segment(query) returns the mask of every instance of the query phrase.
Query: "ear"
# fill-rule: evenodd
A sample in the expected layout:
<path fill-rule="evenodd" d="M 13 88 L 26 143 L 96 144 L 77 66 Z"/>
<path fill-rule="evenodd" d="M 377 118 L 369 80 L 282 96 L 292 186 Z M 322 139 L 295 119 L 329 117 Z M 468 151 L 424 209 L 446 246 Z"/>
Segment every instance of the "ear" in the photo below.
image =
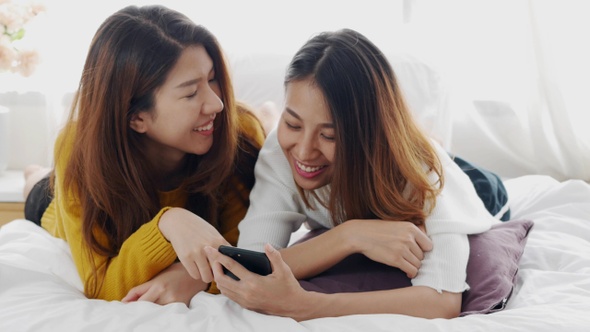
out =
<path fill-rule="evenodd" d="M 130 124 L 130 128 L 134 130 L 139 133 L 143 133 L 147 132 L 147 124 L 146 117 L 149 115 L 145 112 L 136 112 L 138 113 L 134 113 L 131 117 Z"/>

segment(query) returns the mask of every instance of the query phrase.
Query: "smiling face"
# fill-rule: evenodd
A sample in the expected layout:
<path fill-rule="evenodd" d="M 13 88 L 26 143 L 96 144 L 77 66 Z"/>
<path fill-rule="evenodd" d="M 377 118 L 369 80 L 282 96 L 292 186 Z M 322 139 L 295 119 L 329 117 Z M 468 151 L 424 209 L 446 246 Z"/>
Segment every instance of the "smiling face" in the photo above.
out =
<path fill-rule="evenodd" d="M 135 131 L 145 134 L 146 150 L 148 157 L 155 163 L 160 165 L 165 169 L 171 169 L 177 166 L 183 159 L 186 154 L 202 155 L 208 152 L 213 143 L 214 121 L 216 114 L 223 110 L 223 104 L 220 98 L 221 93 L 219 85 L 216 79 L 212 60 L 202 46 L 193 46 L 184 50 L 176 64 L 168 75 L 166 81 L 155 93 L 155 106 L 153 110 L 139 112 L 132 117 L 131 126 Z"/>
<path fill-rule="evenodd" d="M 291 81 L 286 87 L 285 107 L 278 125 L 278 140 L 281 147 L 290 164 L 295 182 L 305 190 L 317 189 L 330 183 L 333 172 L 332 167 L 335 152 L 334 127 L 329 110 L 322 92 L 311 79 Z"/>

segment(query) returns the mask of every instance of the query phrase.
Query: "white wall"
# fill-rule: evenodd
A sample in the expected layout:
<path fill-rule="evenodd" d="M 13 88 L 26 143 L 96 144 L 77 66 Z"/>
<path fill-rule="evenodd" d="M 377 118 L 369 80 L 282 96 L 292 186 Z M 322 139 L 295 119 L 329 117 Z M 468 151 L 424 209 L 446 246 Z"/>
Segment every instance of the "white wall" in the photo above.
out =
<path fill-rule="evenodd" d="M 450 87 L 453 116 L 453 141 L 451 149 L 469 159 L 508 177 L 530 174 L 549 174 L 559 179 L 580 178 L 590 181 L 590 135 L 586 119 L 590 101 L 587 96 L 590 86 L 590 43 L 590 1 L 580 0 L 310 0 L 291 1 L 269 0 L 224 0 L 211 1 L 162 0 L 157 2 L 185 13 L 195 21 L 208 27 L 218 38 L 230 57 L 239 58 L 257 53 L 291 55 L 310 37 L 317 32 L 346 27 L 356 29 L 370 38 L 386 53 L 410 53 L 420 58 L 437 70 Z M 46 99 L 41 105 L 28 101 L 14 105 L 19 111 L 11 135 L 14 145 L 10 168 L 20 168 L 29 163 L 50 164 L 52 140 L 61 121 L 68 94 L 75 90 L 89 43 L 95 31 L 106 17 L 126 5 L 156 3 L 152 1 L 83 1 L 37 0 L 46 4 L 48 12 L 31 26 L 24 41 L 36 47 L 41 53 L 43 63 L 32 77 L 26 79 L 6 74 L 0 75 L 0 92 L 15 91 L 21 94 L 16 100 L 25 100 L 28 92 L 41 93 Z"/>

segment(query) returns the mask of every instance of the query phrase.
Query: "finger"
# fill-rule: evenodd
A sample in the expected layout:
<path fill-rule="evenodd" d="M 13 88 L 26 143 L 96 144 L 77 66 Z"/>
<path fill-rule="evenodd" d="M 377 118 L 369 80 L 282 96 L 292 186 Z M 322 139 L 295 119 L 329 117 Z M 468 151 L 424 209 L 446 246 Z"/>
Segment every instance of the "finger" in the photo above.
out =
<path fill-rule="evenodd" d="M 218 250 L 208 245 L 204 247 L 204 249 L 205 253 L 209 261 L 212 262 L 215 260 L 216 254 L 218 254 Z"/>
<path fill-rule="evenodd" d="M 241 305 L 244 303 L 243 298 L 240 294 L 240 282 L 226 275 L 220 262 L 216 261 L 212 261 L 211 265 L 213 272 L 216 285 L 220 292 L 227 297 L 232 300 Z"/>
<path fill-rule="evenodd" d="M 205 246 L 204 249 L 206 256 L 213 274 L 213 279 L 217 280 L 218 275 L 222 275 L 224 274 L 222 268 L 222 267 L 218 260 L 223 257 L 226 256 L 221 254 L 218 250 L 210 246 Z"/>
<path fill-rule="evenodd" d="M 240 289 L 239 288 L 239 284 L 235 286 L 232 286 L 231 282 L 235 283 L 239 283 L 239 282 L 227 276 L 222 272 L 224 271 L 220 271 L 220 277 L 224 279 L 223 281 L 216 282 L 217 287 L 222 294 L 235 301 L 236 302 L 240 303 L 239 298 L 239 294 L 234 288 Z M 220 268 L 221 270 L 221 266 L 218 262 L 217 264 Z"/>
<path fill-rule="evenodd" d="M 213 277 L 216 283 L 217 282 L 222 278 L 220 277 L 225 276 L 225 274 L 223 270 L 223 267 L 219 262 L 215 261 L 211 261 L 211 266 L 213 274 Z"/>
<path fill-rule="evenodd" d="M 142 301 L 155 303 L 158 304 L 162 304 L 158 302 L 159 300 L 159 296 L 158 292 L 154 291 L 153 288 L 151 288 L 144 293 L 144 294 L 139 297 L 137 301 Z"/>
<path fill-rule="evenodd" d="M 213 275 L 213 277 L 219 287 L 220 283 L 231 281 L 236 281 L 233 279 L 226 275 L 224 269 L 223 269 L 225 265 L 230 265 L 233 260 L 227 256 L 222 254 L 216 249 L 207 245 L 204 249 L 207 255 Z M 241 266 L 239 263 L 235 262 L 235 264 Z"/>
<path fill-rule="evenodd" d="M 414 242 L 409 244 L 409 250 L 410 254 L 420 261 L 423 259 L 424 259 L 424 252 L 420 246 L 417 242 Z"/>
<path fill-rule="evenodd" d="M 411 252 L 408 253 L 402 256 L 402 258 L 417 269 L 419 269 L 421 266 L 422 259 L 418 257 L 417 257 Z"/>
<path fill-rule="evenodd" d="M 199 270 L 197 266 L 193 260 L 179 257 L 180 261 L 187 271 L 192 278 L 198 280 L 201 278 Z"/>
<path fill-rule="evenodd" d="M 204 251 L 204 255 L 203 255 L 197 259 L 196 263 L 198 267 L 200 275 L 201 280 L 206 283 L 210 283 L 213 279 L 213 275 L 211 269 L 209 261 L 208 261 L 206 253 Z"/>
<path fill-rule="evenodd" d="M 219 263 L 228 270 L 232 272 L 235 276 L 241 280 L 245 278 L 252 277 L 256 273 L 251 272 L 242 265 L 230 257 L 220 253 L 218 250 L 214 249 L 210 252 L 209 257 L 215 261 Z"/>
<path fill-rule="evenodd" d="M 137 301 L 137 300 L 140 296 L 141 295 L 137 293 L 132 290 L 121 300 L 121 302 L 126 303 Z"/>
<path fill-rule="evenodd" d="M 122 302 L 126 303 L 130 302 L 137 301 L 149 287 L 146 287 L 147 284 L 142 284 L 131 289 L 128 293 L 121 301 Z"/>
<path fill-rule="evenodd" d="M 431 240 L 426 233 L 422 232 L 417 232 L 416 236 L 415 237 L 416 242 L 424 252 L 430 251 L 433 249 L 433 245 Z"/>
<path fill-rule="evenodd" d="M 209 261 L 212 268 L 213 270 L 213 263 L 217 261 L 219 257 L 223 256 L 217 249 L 212 247 L 213 246 L 205 246 L 204 249 L 208 262 Z"/>
<path fill-rule="evenodd" d="M 405 260 L 403 260 L 399 267 L 400 270 L 404 271 L 409 278 L 415 278 L 418 272 L 418 269 L 413 265 L 409 262 Z"/>
<path fill-rule="evenodd" d="M 274 248 L 271 244 L 267 243 L 264 248 L 267 256 L 268 257 L 271 264 L 272 273 L 283 271 L 283 270 L 286 266 L 286 264 L 282 258 L 282 257 L 279 251 Z"/>

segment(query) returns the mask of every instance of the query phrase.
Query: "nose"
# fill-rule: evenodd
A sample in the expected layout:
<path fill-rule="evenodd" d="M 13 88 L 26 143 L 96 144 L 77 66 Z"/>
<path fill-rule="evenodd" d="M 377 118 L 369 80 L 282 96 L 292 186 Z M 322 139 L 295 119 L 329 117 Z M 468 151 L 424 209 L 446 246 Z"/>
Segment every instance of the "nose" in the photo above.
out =
<path fill-rule="evenodd" d="M 296 156 L 301 162 L 314 159 L 317 153 L 317 137 L 310 133 L 306 133 L 301 136 L 299 141 L 296 144 L 295 150 L 296 152 Z"/>
<path fill-rule="evenodd" d="M 202 108 L 202 113 L 208 115 L 212 115 L 219 113 L 224 109 L 224 105 L 221 99 L 213 89 L 209 88 L 207 90 L 207 95 Z"/>

